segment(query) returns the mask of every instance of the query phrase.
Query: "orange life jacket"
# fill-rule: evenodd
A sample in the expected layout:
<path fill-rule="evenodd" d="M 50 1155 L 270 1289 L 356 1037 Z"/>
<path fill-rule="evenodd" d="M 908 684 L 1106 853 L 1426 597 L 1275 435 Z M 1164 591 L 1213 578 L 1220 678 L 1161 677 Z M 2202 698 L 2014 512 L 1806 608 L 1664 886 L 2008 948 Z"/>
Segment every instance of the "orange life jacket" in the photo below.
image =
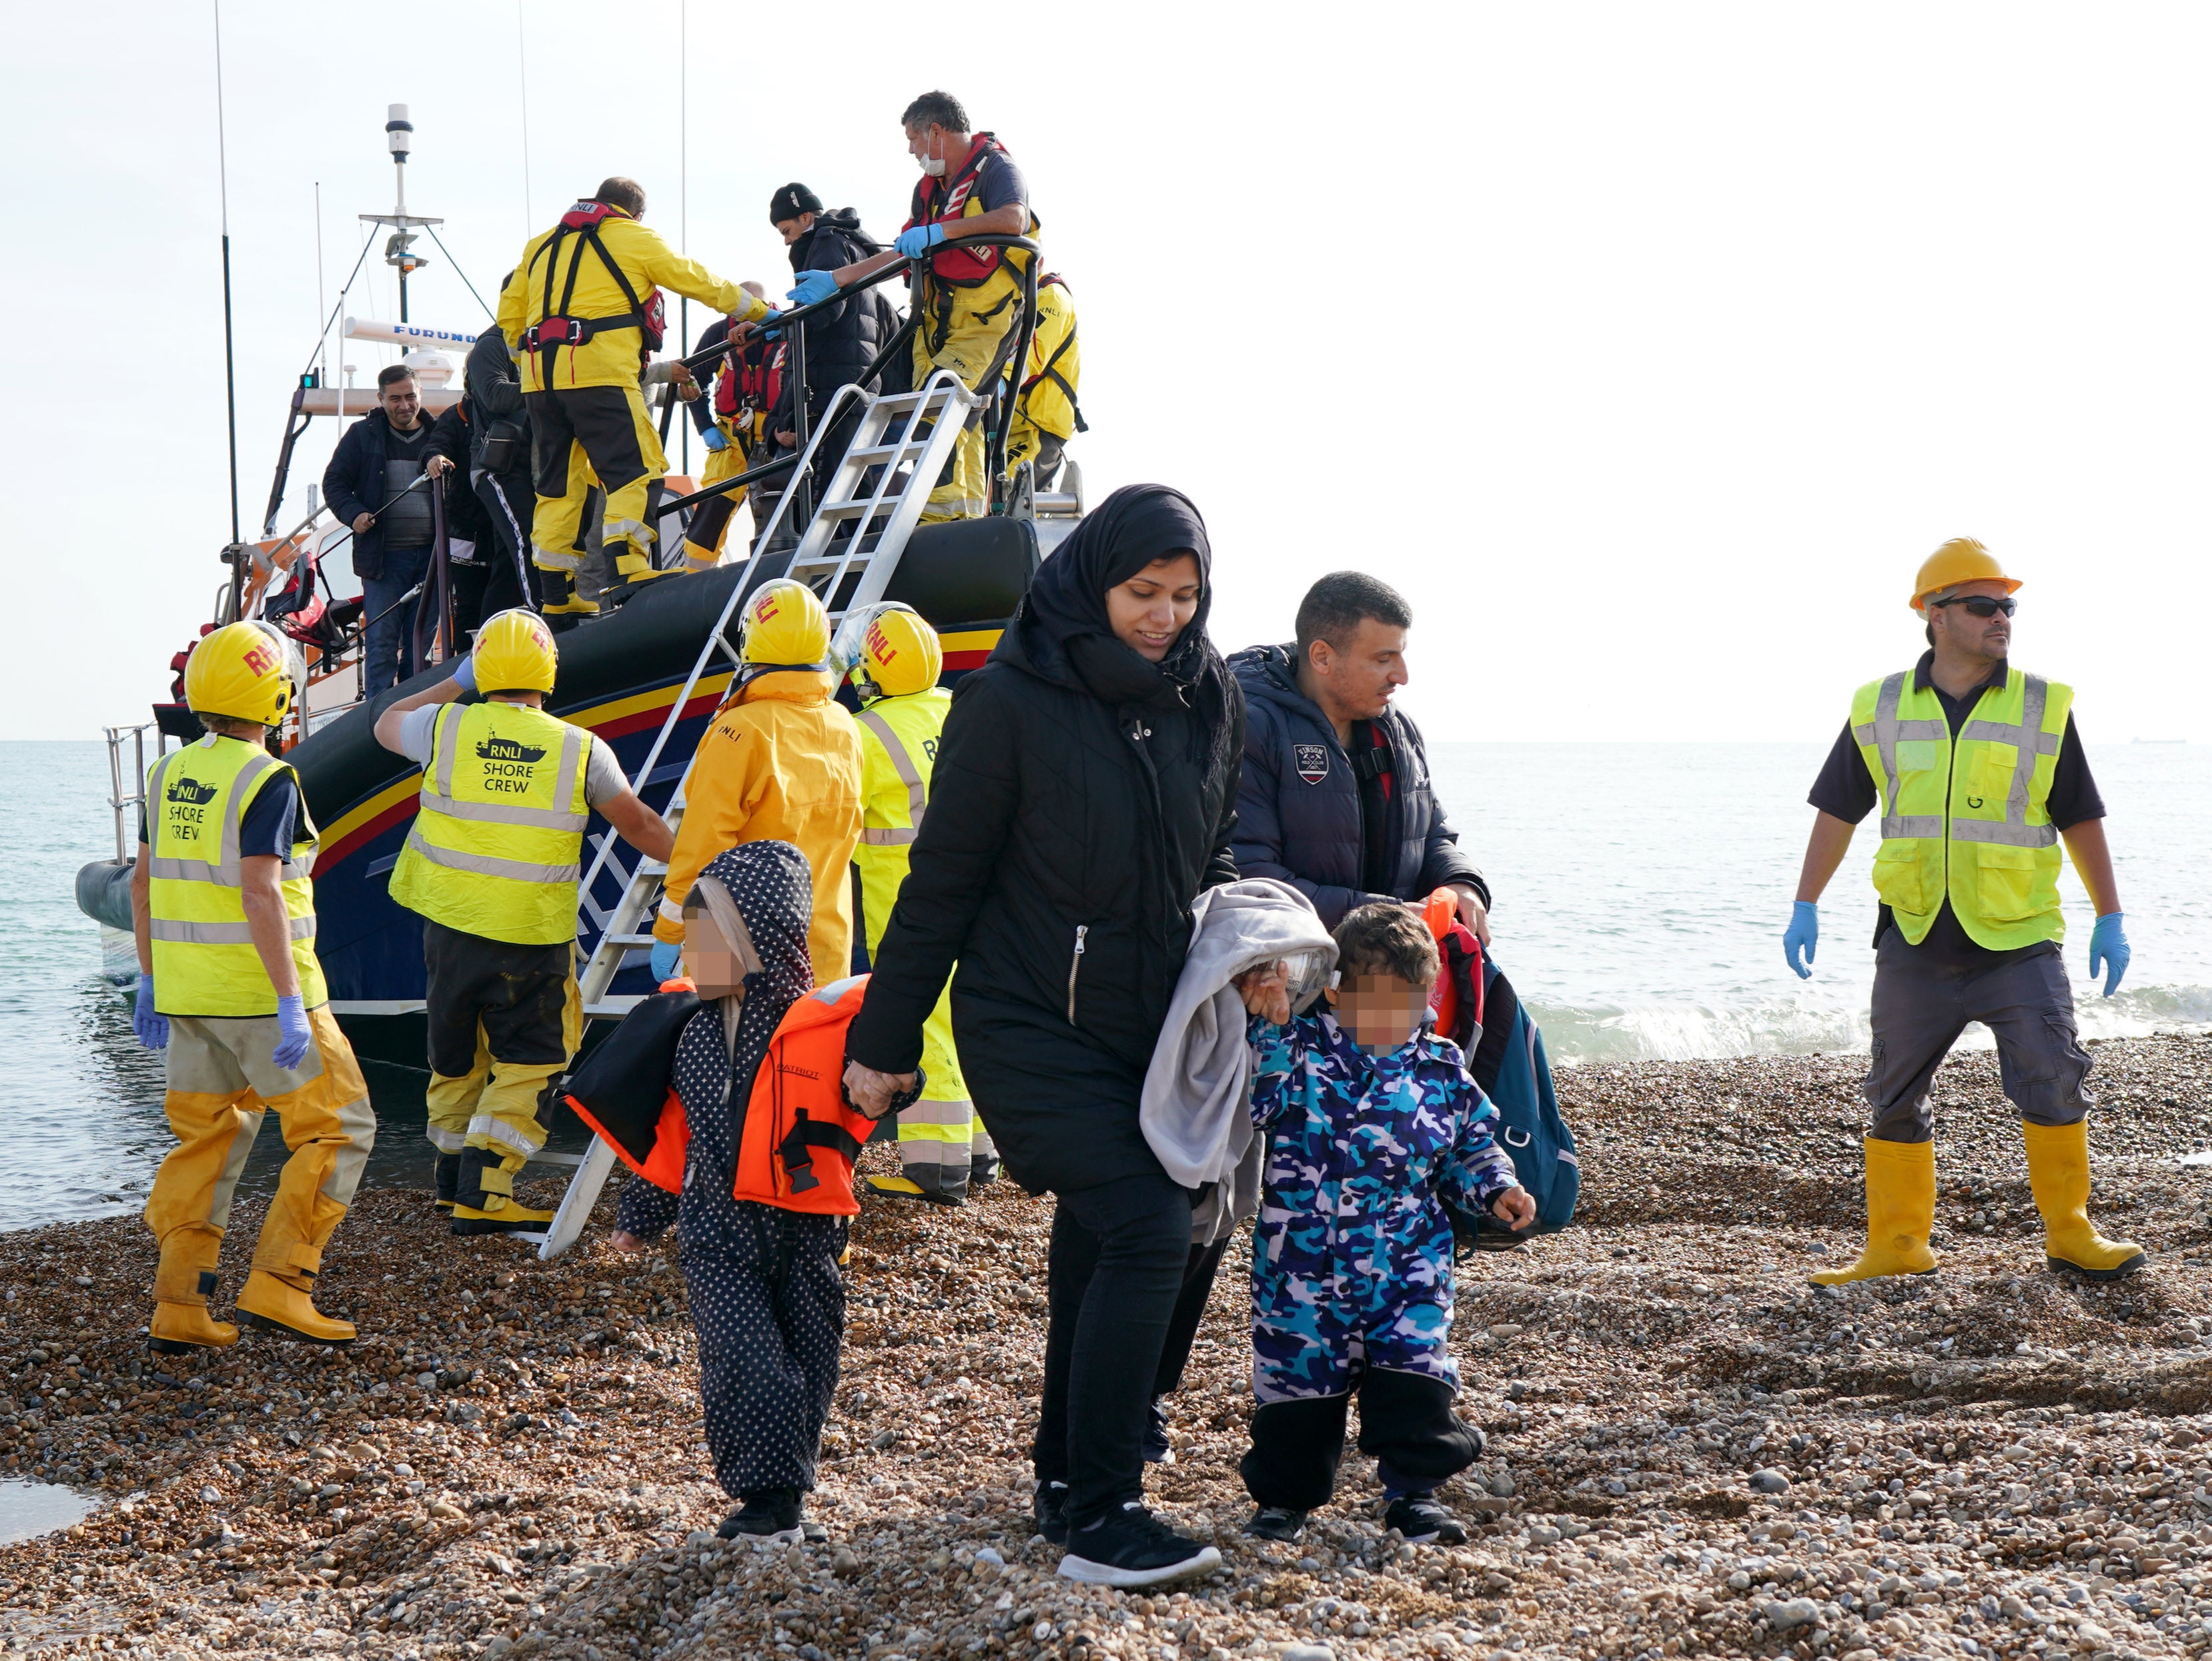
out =
<path fill-rule="evenodd" d="M 819 987 L 794 1003 L 781 1020 L 754 1076 L 740 1136 L 732 1197 L 808 1214 L 851 1215 L 860 1212 L 853 1182 L 854 1162 L 876 1123 L 846 1104 L 842 1092 L 847 1029 L 862 1005 L 869 977 L 862 974 Z M 672 1086 L 667 1092 L 649 1156 L 641 1159 L 613 1135 L 605 1138 L 618 1159 L 637 1175 L 670 1192 L 681 1192 L 689 1132 L 684 1105 Z M 601 1128 L 572 1095 L 569 1101 L 597 1131 Z"/>
<path fill-rule="evenodd" d="M 1438 887 L 1429 896 L 1423 907 L 1423 921 L 1437 941 L 1442 964 L 1430 1001 L 1437 1034 L 1456 1043 L 1471 1060 L 1482 1024 L 1485 977 L 1480 940 L 1457 918 L 1457 895 L 1450 888 Z"/>

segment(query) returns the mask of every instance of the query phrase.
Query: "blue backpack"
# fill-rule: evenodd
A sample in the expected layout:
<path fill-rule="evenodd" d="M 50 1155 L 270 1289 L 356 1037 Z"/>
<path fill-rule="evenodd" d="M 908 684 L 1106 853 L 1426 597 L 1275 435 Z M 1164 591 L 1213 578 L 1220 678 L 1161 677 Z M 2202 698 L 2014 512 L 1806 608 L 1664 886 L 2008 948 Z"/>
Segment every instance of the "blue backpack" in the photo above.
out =
<path fill-rule="evenodd" d="M 1541 1033 L 1494 960 L 1486 954 L 1482 1031 L 1469 1060 L 1469 1070 L 1498 1114 L 1498 1138 L 1513 1159 L 1518 1180 L 1537 1202 L 1536 1233 L 1557 1230 L 1571 1222 L 1579 1190 L 1579 1171 L 1573 1136 L 1559 1113 Z M 1504 1249 L 1523 1238 L 1485 1215 L 1476 1238 L 1462 1240 L 1480 1248 Z"/>

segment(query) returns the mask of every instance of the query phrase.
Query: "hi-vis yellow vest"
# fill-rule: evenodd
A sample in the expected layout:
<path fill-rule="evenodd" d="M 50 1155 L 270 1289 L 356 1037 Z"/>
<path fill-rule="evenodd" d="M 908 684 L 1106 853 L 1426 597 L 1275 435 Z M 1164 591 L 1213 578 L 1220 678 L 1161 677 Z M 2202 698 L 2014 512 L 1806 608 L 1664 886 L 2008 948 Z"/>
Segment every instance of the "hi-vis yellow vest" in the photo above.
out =
<path fill-rule="evenodd" d="M 860 876 L 866 943 L 872 955 L 879 941 L 909 866 L 910 850 L 923 819 L 939 739 L 951 703 L 951 692 L 941 687 L 931 687 L 917 693 L 877 699 L 854 717 L 862 734 L 864 827 L 853 859 Z"/>
<path fill-rule="evenodd" d="M 447 705 L 437 718 L 415 824 L 394 870 L 389 890 L 394 901 L 452 928 L 488 939 L 524 945 L 552 945 L 574 938 L 581 840 L 590 816 L 585 792 L 591 741 L 586 731 L 531 707 L 489 701 L 472 705 Z"/>
<path fill-rule="evenodd" d="M 161 758 L 149 771 L 147 788 L 150 931 L 157 1011 L 165 1014 L 227 1018 L 265 1017 L 276 1013 L 278 996 L 252 941 L 243 904 L 240 834 L 245 811 L 264 787 L 293 770 L 256 743 L 213 734 Z M 294 960 L 304 1004 L 311 1009 L 327 1002 L 327 990 L 313 947 L 316 927 L 311 874 L 318 839 L 301 792 L 290 856 L 279 869 Z"/>
<path fill-rule="evenodd" d="M 2072 688 L 2013 669 L 2002 689 L 1984 690 L 1955 742 L 1934 688 L 1915 688 L 1913 672 L 1902 672 L 1858 689 L 1852 705 L 1853 733 L 1881 797 L 1881 840 L 1874 867 L 1875 885 L 1909 942 L 1923 940 L 1947 897 L 1969 937 L 1987 949 L 2005 950 L 2063 938 L 2057 880 L 2063 857 L 2045 806 L 2072 701 Z"/>

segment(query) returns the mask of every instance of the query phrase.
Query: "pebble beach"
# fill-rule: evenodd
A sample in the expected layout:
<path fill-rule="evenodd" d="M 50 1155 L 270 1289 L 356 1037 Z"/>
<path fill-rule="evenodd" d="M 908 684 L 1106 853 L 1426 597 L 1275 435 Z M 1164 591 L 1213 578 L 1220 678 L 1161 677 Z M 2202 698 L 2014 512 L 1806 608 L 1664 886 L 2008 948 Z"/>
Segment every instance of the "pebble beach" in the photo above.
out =
<path fill-rule="evenodd" d="M 2212 1160 L 2201 1165 L 2212 1039 L 2192 1034 L 2096 1046 L 2095 1218 L 2156 1254 L 2138 1276 L 2095 1286 L 2047 1273 L 2015 1129 L 1989 1053 L 1956 1055 L 1939 1074 L 1938 1276 L 1816 1291 L 1808 1270 L 1854 1256 L 1861 1233 L 1859 1058 L 1832 1056 L 1575 1068 L 1559 1075 L 1585 1181 L 1573 1228 L 1461 1263 L 1455 1346 L 1488 1456 L 1443 1494 L 1473 1530 L 1464 1547 L 1414 1547 L 1381 1530 L 1371 1465 L 1347 1457 L 1337 1501 L 1291 1546 L 1246 1541 L 1237 1464 L 1249 1412 L 1242 1263 L 1232 1255 L 1174 1411 L 1176 1459 L 1152 1471 L 1154 1505 L 1224 1553 L 1212 1576 L 1146 1596 L 1073 1586 L 1030 1525 L 1026 1443 L 1042 1364 L 1047 1205 L 1000 1183 L 960 1210 L 872 1203 L 855 1224 L 845 1369 L 810 1515 L 827 1537 L 788 1548 L 721 1543 L 711 1532 L 731 1509 L 706 1463 L 682 1279 L 671 1248 L 629 1258 L 606 1246 L 612 1191 L 584 1246 L 549 1265 L 519 1242 L 452 1239 L 423 1196 L 368 1191 L 331 1243 L 319 1301 L 362 1326 L 351 1349 L 325 1353 L 255 1336 L 206 1359 L 149 1356 L 143 1337 L 153 1244 L 135 1218 L 110 1218 L 0 1235 L 0 1478 L 68 1484 L 93 1500 L 84 1522 L 0 1550 L 0 1645 L 12 1650 L 434 1658 L 1054 1658 L 1057 1661 L 1513 1656 L 2153 1657 L 2212 1649 L 2212 1299 L 2206 1295 Z M 241 1202 L 224 1262 L 227 1292 L 241 1282 L 259 1208 Z"/>

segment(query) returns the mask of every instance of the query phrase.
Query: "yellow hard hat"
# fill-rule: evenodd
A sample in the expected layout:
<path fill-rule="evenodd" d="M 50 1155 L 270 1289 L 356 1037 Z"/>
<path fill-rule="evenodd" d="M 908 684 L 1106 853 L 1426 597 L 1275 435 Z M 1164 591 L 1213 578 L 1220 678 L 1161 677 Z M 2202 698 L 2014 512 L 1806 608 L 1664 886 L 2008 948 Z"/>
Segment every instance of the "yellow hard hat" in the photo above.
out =
<path fill-rule="evenodd" d="M 276 727 L 282 721 L 295 697 L 295 679 L 287 642 L 272 627 L 255 622 L 240 621 L 214 630 L 198 642 L 186 662 L 185 675 L 186 704 L 195 713 Z"/>
<path fill-rule="evenodd" d="M 819 598 L 802 582 L 784 578 L 764 584 L 745 604 L 739 655 L 748 665 L 802 666 L 824 663 L 829 656 L 831 632 L 827 613 Z"/>
<path fill-rule="evenodd" d="M 554 686 L 558 658 L 551 631 L 537 613 L 526 608 L 512 608 L 496 614 L 478 626 L 471 652 L 477 688 L 483 693 L 526 691 L 550 693 Z"/>
<path fill-rule="evenodd" d="M 919 692 L 936 684 L 942 670 L 942 649 L 937 633 L 915 609 L 899 602 L 883 602 L 851 612 L 840 623 L 831 656 L 847 669 L 864 702 Z"/>
<path fill-rule="evenodd" d="M 1924 614 L 1924 601 L 1929 596 L 1966 582 L 1984 581 L 2005 583 L 2008 593 L 2015 592 L 2022 584 L 2005 574 L 1999 561 L 1978 540 L 1970 538 L 1954 538 L 1944 543 L 1924 561 L 1919 570 L 1911 602 L 1911 608 Z"/>

